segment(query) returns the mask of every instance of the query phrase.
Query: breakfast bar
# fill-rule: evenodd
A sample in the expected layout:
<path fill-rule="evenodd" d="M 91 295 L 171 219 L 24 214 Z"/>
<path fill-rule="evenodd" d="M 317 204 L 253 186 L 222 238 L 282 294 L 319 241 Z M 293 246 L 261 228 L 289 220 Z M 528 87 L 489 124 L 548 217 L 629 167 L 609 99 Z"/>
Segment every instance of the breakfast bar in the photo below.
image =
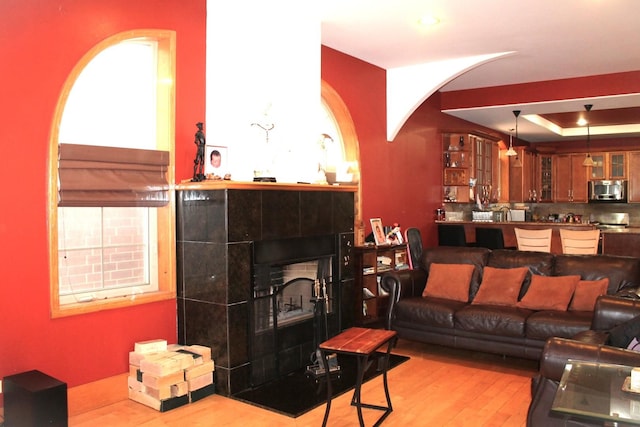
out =
<path fill-rule="evenodd" d="M 595 228 L 595 225 L 584 223 L 548 222 L 488 222 L 466 221 L 436 221 L 437 224 L 454 225 L 458 224 L 464 226 L 467 244 L 472 245 L 476 242 L 476 228 L 481 227 L 502 229 L 505 247 L 517 247 L 517 243 L 514 228 L 532 229 L 543 229 L 552 228 L 552 234 L 551 253 L 562 254 L 562 248 L 559 229 L 563 228 L 573 230 L 590 230 Z"/>

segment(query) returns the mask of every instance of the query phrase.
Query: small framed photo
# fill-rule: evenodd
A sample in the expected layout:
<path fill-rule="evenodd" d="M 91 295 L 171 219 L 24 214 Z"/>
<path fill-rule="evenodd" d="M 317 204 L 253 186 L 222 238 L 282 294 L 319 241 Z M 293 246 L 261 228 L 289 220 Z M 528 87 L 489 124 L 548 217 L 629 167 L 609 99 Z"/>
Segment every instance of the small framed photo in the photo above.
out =
<path fill-rule="evenodd" d="M 379 246 L 388 244 L 385 233 L 383 228 L 381 218 L 371 218 L 370 221 L 373 235 L 375 240 L 375 244 Z"/>
<path fill-rule="evenodd" d="M 223 179 L 228 172 L 228 152 L 227 147 L 223 146 L 206 145 L 205 154 L 205 165 L 204 172 L 208 179 Z"/>

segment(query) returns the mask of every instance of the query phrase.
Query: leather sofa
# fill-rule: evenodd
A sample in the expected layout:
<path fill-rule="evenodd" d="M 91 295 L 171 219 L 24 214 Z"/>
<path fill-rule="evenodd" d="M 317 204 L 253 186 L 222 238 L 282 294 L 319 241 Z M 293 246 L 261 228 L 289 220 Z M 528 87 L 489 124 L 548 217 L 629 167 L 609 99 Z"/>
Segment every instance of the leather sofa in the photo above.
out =
<path fill-rule="evenodd" d="M 525 296 L 534 275 L 549 276 L 579 275 L 581 279 L 592 281 L 608 277 L 609 281 L 606 294 L 636 298 L 640 281 L 640 258 L 600 255 L 563 255 L 513 250 L 493 250 L 475 247 L 437 247 L 424 249 L 418 268 L 387 273 L 382 277 L 381 285 L 390 295 L 385 327 L 398 332 L 399 337 L 417 341 L 537 360 L 541 356 L 546 340 L 551 337 L 570 338 L 592 329 L 598 330 L 598 325 L 593 324 L 593 309 L 586 311 L 533 310 L 516 306 L 472 304 L 482 284 L 483 270 L 487 267 L 506 269 L 527 266 L 528 272 L 521 286 L 518 297 L 519 302 Z M 434 264 L 469 264 L 474 266 L 466 302 L 422 295 L 429 277 L 430 270 Z"/>
<path fill-rule="evenodd" d="M 598 423 L 570 416 L 564 416 L 550 411 L 566 363 L 570 359 L 635 366 L 640 366 L 640 352 L 616 347 L 609 345 L 609 333 L 617 326 L 640 315 L 640 300 L 633 300 L 601 295 L 596 302 L 593 320 L 593 329 L 579 333 L 573 339 L 559 338 L 551 338 L 547 340 L 541 355 L 539 372 L 532 380 L 532 397 L 527 416 L 527 426 L 532 427 L 577 426 L 601 426 L 602 422 Z"/>

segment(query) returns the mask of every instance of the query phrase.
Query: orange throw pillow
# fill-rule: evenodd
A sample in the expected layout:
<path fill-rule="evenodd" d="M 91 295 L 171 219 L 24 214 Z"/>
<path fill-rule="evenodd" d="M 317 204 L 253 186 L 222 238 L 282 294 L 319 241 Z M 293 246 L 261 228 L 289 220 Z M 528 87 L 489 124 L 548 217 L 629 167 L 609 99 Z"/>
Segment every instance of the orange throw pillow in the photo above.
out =
<path fill-rule="evenodd" d="M 592 281 L 580 280 L 577 285 L 572 299 L 568 310 L 579 311 L 593 311 L 598 296 L 602 295 L 606 295 L 609 282 L 609 278 L 603 278 L 603 279 Z"/>
<path fill-rule="evenodd" d="M 517 301 L 522 284 L 528 271 L 528 267 L 508 268 L 508 269 L 489 267 L 488 266 L 483 268 L 483 277 L 482 282 L 472 304 L 498 305 L 505 306 L 515 306 Z"/>
<path fill-rule="evenodd" d="M 433 297 L 465 302 L 469 300 L 469 287 L 474 270 L 474 266 L 470 264 L 439 264 L 433 263 L 430 267 L 426 286 L 422 295 L 424 297 Z"/>
<path fill-rule="evenodd" d="M 580 275 L 556 276 L 552 276 L 532 275 L 531 283 L 526 293 L 522 299 L 517 305 L 518 307 L 536 310 L 547 310 L 566 311 L 578 283 L 580 279 Z"/>

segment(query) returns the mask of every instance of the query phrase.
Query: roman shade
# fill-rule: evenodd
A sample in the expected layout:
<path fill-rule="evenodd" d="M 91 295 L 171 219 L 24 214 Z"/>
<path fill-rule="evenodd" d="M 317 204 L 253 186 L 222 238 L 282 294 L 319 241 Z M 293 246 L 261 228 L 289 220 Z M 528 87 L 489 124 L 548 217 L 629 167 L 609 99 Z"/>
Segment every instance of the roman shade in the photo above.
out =
<path fill-rule="evenodd" d="M 72 144 L 59 144 L 58 185 L 58 207 L 159 207 L 168 204 L 169 200 L 167 174 L 170 156 L 168 151 L 147 150 Z"/>

